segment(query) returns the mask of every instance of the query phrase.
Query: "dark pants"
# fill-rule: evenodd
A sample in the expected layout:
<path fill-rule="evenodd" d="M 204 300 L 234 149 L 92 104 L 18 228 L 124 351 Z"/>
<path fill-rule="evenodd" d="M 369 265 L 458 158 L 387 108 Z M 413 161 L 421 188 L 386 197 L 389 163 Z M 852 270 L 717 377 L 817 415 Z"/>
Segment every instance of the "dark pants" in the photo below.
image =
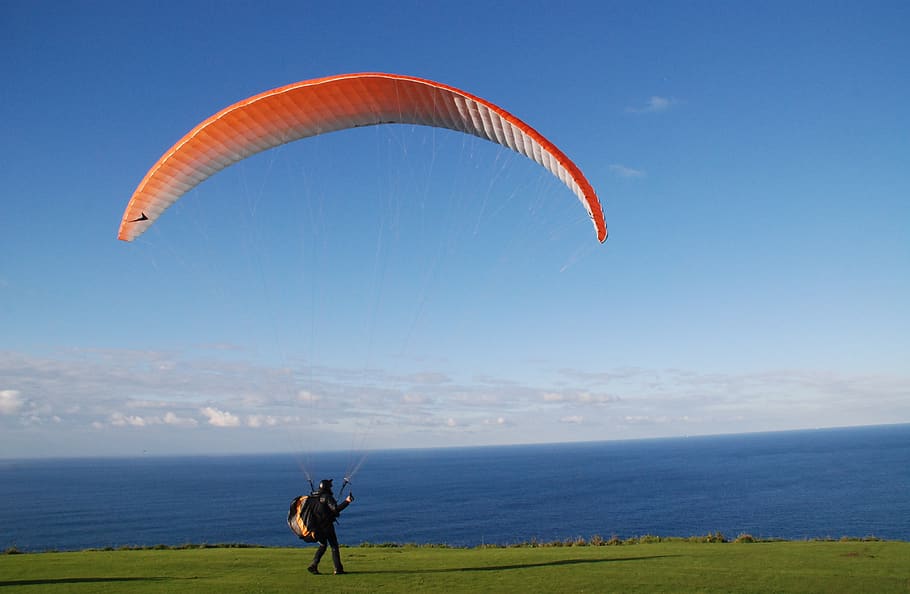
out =
<path fill-rule="evenodd" d="M 320 544 L 316 551 L 311 567 L 318 568 L 321 559 L 326 551 L 327 547 L 331 546 L 332 552 L 332 558 L 335 572 L 339 572 L 343 571 L 343 567 L 341 563 L 340 553 L 338 540 L 335 531 L 334 526 L 330 526 L 329 529 L 319 534 L 317 540 Z"/>

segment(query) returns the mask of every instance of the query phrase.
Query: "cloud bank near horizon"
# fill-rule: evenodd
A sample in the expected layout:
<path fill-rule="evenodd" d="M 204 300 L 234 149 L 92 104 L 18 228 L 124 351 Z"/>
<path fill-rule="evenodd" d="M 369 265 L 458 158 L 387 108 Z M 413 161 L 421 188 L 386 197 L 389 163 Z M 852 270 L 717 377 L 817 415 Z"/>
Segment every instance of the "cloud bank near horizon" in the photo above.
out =
<path fill-rule="evenodd" d="M 817 370 L 770 370 L 760 373 L 707 373 L 689 370 L 629 368 L 593 371 L 563 368 L 535 384 L 508 377 L 459 377 L 444 369 L 419 369 L 405 374 L 379 369 L 347 369 L 300 365 L 304 372 L 258 364 L 209 350 L 202 354 L 155 351 L 81 350 L 42 356 L 11 352 L 0 352 L 0 419 L 6 457 L 95 454 L 106 450 L 118 453 L 118 442 L 165 453 L 243 451 L 245 442 L 236 438 L 242 433 L 256 451 L 287 451 L 290 441 L 311 435 L 321 449 L 338 449 L 358 438 L 370 449 L 641 438 L 909 422 L 908 376 L 852 375 Z M 69 434 L 80 436 L 84 451 L 55 451 L 41 441 L 51 432 L 59 441 Z"/>

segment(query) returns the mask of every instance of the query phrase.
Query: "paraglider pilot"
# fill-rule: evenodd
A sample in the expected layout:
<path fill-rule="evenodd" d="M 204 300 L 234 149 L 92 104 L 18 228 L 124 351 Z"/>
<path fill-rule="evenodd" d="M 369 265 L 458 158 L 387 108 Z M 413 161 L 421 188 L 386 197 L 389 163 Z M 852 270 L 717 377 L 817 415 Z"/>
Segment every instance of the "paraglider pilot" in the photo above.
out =
<path fill-rule="evenodd" d="M 346 507 L 354 501 L 353 494 L 349 494 L 340 504 L 336 502 L 332 490 L 332 479 L 325 479 L 320 482 L 318 490 L 312 496 L 319 499 L 313 511 L 317 524 L 315 531 L 316 539 L 320 545 L 316 551 L 312 564 L 308 567 L 308 571 L 313 574 L 319 574 L 318 566 L 328 546 L 332 548 L 332 557 L 335 575 L 345 573 L 341 562 L 339 545 L 334 525 L 335 520 Z"/>

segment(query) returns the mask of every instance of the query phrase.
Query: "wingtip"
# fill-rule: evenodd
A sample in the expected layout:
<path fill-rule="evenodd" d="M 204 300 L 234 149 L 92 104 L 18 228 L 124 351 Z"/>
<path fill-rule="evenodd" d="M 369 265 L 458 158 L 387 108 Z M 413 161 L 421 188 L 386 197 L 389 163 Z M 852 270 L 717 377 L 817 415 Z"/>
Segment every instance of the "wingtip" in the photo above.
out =
<path fill-rule="evenodd" d="M 123 225 L 122 223 L 118 231 L 117 239 L 123 241 L 127 242 L 131 242 L 134 236 L 126 231 L 124 223 Z"/>

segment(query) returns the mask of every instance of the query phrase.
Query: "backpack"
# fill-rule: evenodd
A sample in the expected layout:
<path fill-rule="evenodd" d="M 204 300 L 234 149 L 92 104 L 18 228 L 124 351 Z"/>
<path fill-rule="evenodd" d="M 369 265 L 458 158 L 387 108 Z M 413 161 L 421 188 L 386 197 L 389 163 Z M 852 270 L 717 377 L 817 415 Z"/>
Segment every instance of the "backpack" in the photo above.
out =
<path fill-rule="evenodd" d="M 314 509 L 318 506 L 318 497 L 311 495 L 303 495 L 295 498 L 291 503 L 287 519 L 288 524 L 290 528 L 298 537 L 306 542 L 317 542 L 315 531 L 319 523 L 314 513 Z"/>

